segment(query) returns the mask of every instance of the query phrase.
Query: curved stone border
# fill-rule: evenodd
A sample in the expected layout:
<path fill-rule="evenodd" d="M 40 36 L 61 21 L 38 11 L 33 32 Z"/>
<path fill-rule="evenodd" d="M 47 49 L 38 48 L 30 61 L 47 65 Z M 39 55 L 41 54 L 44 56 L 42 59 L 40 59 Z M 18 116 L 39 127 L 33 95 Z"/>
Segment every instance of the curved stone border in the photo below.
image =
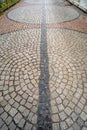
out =
<path fill-rule="evenodd" d="M 1 74 L 0 81 L 0 90 L 1 90 L 2 88 L 2 92 L 0 91 L 0 113 L 1 114 L 0 119 L 1 123 L 3 123 L 7 125 L 9 129 L 17 128 L 24 129 L 30 128 L 35 129 L 37 125 L 37 117 L 38 99 L 39 92 L 37 91 L 39 90 L 38 86 L 38 82 L 40 73 L 39 69 L 40 59 L 40 38 L 41 34 L 40 29 L 30 29 L 26 30 L 23 30 L 5 34 L 4 35 L 0 35 L 0 49 L 1 53 L 0 57 L 0 68 L 4 68 L 2 69 L 4 70 L 0 69 L 0 76 Z M 1 86 L 1 82 L 3 82 L 3 80 L 5 80 L 3 89 Z M 3 118 L 5 113 L 6 117 L 7 118 Z M 5 130 L 7 126 L 4 126 L 1 128 L 6 127 L 4 128 Z M 3 93 L 3 96 L 1 96 L 2 95 L 1 93 Z M 1 124 L 0 128 L 3 125 Z M 3 76 L 4 79 L 2 79 Z M 7 81 L 8 83 L 8 84 L 6 83 Z M 3 56 L 4 54 L 4 58 Z M 1 100 L 2 98 L 2 102 Z"/>
<path fill-rule="evenodd" d="M 0 66 L 1 64 L 0 71 L 1 75 L 0 86 L 1 93 L 3 92 L 2 100 L 0 109 L 1 114 L 0 119 L 4 124 L 7 123 L 2 127 L 6 128 L 7 126 L 12 129 L 12 125 L 13 126 L 17 128 L 35 128 L 37 120 L 37 113 L 38 105 L 37 107 L 38 99 L 38 87 L 40 71 L 40 44 L 41 40 L 40 38 L 41 34 L 40 29 L 28 29 L 26 30 L 18 31 L 8 34 L 2 35 L 0 38 L 0 47 L 1 57 Z M 81 33 L 76 32 L 78 31 L 73 31 L 65 29 L 47 29 L 47 43 L 49 63 L 49 73 L 50 75 L 49 80 L 49 84 L 51 99 L 51 108 L 52 120 L 53 128 L 58 127 L 60 123 L 60 129 L 65 128 L 66 130 L 69 128 L 73 128 L 77 127 L 78 129 L 81 125 L 81 128 L 86 127 L 86 120 L 87 110 L 85 104 L 87 98 L 85 94 L 85 91 L 87 87 L 86 79 L 87 73 L 86 74 L 87 68 L 86 60 L 87 56 L 87 34 Z"/>
<path fill-rule="evenodd" d="M 11 11 L 7 14 L 7 17 L 12 20 L 17 22 L 31 24 L 41 24 L 41 15 L 43 14 L 41 14 L 42 10 L 40 6 L 37 6 L 40 8 L 35 7 L 33 9 L 31 5 L 31 8 L 30 6 L 28 7 L 20 7 Z M 76 19 L 80 16 L 79 13 L 72 8 L 72 9 L 68 7 L 64 7 L 52 6 L 46 6 L 46 23 L 49 24 L 54 24 L 52 23 L 56 24 L 57 22 L 57 24 L 71 21 Z M 62 14 L 60 17 L 60 13 Z M 39 11 L 40 9 L 41 11 Z M 31 12 L 31 16 L 30 14 Z"/>
<path fill-rule="evenodd" d="M 41 12 L 42 12 L 41 6 L 36 7 L 30 6 L 25 7 L 27 6 L 23 7 L 20 7 L 13 10 L 8 13 L 7 16 L 9 19 L 14 21 L 17 22 L 29 24 L 29 23 L 32 24 L 41 24 L 41 14 L 42 16 Z"/>
<path fill-rule="evenodd" d="M 72 21 L 78 18 L 79 18 L 80 14 L 74 9 L 67 6 L 68 7 L 64 7 L 52 6 L 47 6 L 46 9 L 46 23 L 49 24 L 58 24 L 66 22 Z M 61 17 L 60 15 L 61 13 Z"/>
<path fill-rule="evenodd" d="M 82 10 L 87 13 L 87 6 L 84 5 L 86 4 L 81 5 L 80 1 L 70 0 L 68 0 L 68 1 L 76 6 Z"/>

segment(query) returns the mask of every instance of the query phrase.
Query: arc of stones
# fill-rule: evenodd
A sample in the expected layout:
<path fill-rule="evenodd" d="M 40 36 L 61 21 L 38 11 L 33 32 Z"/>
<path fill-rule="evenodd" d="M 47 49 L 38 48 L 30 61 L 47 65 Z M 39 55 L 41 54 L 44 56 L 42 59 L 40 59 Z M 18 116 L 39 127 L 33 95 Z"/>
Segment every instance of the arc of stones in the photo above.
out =
<path fill-rule="evenodd" d="M 30 6 L 28 7 L 20 7 L 11 11 L 7 14 L 8 18 L 17 22 L 31 24 L 41 24 L 41 20 L 42 10 L 41 6 Z M 73 9 L 69 7 L 65 7 L 51 6 L 46 6 L 46 22 L 47 24 L 60 23 L 70 21 L 75 19 L 79 17 L 79 13 Z"/>

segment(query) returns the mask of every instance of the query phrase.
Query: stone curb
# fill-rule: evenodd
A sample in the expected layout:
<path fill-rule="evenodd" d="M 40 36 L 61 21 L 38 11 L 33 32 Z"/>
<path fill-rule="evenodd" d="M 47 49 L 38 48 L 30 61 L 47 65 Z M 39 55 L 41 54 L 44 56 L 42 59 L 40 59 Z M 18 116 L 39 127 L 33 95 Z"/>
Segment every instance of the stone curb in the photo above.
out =
<path fill-rule="evenodd" d="M 87 13 L 87 7 L 85 6 L 81 6 L 79 2 L 71 0 L 68 0 L 68 1 L 76 6 L 82 10 Z"/>

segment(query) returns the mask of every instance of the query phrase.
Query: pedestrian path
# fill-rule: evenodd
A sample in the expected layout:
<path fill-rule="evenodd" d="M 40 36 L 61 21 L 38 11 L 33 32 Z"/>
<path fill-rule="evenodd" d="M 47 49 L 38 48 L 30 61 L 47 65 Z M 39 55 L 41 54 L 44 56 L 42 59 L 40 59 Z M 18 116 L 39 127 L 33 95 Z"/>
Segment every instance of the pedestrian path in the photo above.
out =
<path fill-rule="evenodd" d="M 66 1 L 64 0 L 26 0 L 22 1 L 10 9 L 0 16 L 0 130 L 87 130 L 87 14 L 81 11 Z"/>

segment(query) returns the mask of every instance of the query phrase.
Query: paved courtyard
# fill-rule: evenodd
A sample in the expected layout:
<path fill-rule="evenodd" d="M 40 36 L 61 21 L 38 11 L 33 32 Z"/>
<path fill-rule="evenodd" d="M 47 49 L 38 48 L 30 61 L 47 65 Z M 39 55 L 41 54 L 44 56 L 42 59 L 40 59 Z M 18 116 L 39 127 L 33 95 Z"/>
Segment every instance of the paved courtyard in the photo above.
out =
<path fill-rule="evenodd" d="M 23 0 L 13 7 L 5 12 L 0 16 L 0 130 L 87 130 L 87 14 L 83 12 L 74 6 L 69 3 L 65 0 Z"/>

